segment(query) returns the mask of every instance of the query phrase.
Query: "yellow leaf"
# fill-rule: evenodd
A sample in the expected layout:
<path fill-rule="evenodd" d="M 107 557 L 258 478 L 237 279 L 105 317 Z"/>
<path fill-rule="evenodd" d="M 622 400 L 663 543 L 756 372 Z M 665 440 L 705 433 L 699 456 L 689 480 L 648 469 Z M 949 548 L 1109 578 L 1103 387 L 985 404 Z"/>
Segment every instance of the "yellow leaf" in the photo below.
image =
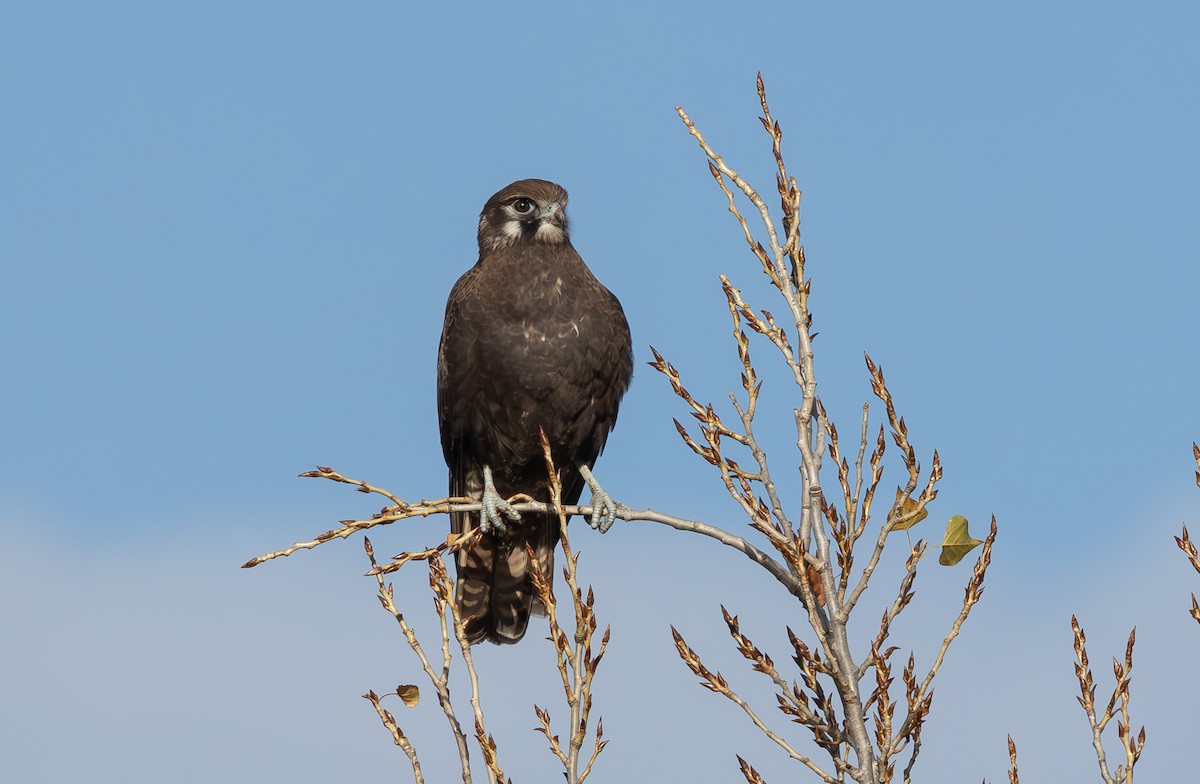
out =
<path fill-rule="evenodd" d="M 896 503 L 900 505 L 900 514 L 897 522 L 893 525 L 891 530 L 908 530 L 928 516 L 927 510 L 919 507 L 919 503 L 910 497 L 906 497 L 903 490 L 898 487 L 896 494 Z"/>
<path fill-rule="evenodd" d="M 940 556 L 939 563 L 945 566 L 953 566 L 959 563 L 972 550 L 983 542 L 972 538 L 968 531 L 968 520 L 964 516 L 954 515 L 948 522 Z"/>
<path fill-rule="evenodd" d="M 418 704 L 420 696 L 418 686 L 414 685 L 400 685 L 396 691 L 398 695 L 403 701 L 407 707 L 414 707 Z"/>

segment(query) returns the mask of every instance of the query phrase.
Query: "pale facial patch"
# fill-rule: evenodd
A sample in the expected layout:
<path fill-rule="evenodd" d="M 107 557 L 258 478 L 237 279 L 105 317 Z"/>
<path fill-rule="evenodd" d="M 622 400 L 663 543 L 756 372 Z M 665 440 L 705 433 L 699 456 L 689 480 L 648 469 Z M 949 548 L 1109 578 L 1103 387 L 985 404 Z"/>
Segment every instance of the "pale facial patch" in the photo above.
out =
<path fill-rule="evenodd" d="M 517 220 L 508 220 L 503 225 L 501 231 L 508 244 L 513 244 L 522 236 L 523 230 L 522 224 Z"/>
<path fill-rule="evenodd" d="M 565 241 L 567 236 L 562 227 L 556 224 L 548 222 L 541 222 L 535 234 L 535 239 L 539 241 L 554 244 L 559 244 Z"/>

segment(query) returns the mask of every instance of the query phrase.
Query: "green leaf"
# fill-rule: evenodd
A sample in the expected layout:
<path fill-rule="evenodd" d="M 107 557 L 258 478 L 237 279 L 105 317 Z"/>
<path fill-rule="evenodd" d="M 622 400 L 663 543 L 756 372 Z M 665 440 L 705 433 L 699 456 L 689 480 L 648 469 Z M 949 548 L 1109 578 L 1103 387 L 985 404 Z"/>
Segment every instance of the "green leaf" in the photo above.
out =
<path fill-rule="evenodd" d="M 945 566 L 955 566 L 972 550 L 983 542 L 973 538 L 968 531 L 968 519 L 961 515 L 955 515 L 949 519 L 939 559 L 939 563 Z"/>

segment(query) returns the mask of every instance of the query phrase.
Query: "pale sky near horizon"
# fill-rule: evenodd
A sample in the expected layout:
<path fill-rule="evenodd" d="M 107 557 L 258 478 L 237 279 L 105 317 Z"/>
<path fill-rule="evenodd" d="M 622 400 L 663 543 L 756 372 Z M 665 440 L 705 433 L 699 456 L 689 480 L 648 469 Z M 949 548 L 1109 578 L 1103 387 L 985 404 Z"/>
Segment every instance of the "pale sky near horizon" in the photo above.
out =
<path fill-rule="evenodd" d="M 634 382 L 597 474 L 621 501 L 747 530 L 710 470 L 681 444 L 670 419 L 687 417 L 663 378 L 646 366 L 652 344 L 679 368 L 693 394 L 720 405 L 740 372 L 717 275 L 726 273 L 756 306 L 778 310 L 673 106 L 683 105 L 719 152 L 766 194 L 775 189 L 769 143 L 757 119 L 754 73 L 762 71 L 792 171 L 801 184 L 821 398 L 849 442 L 870 389 L 861 353 L 881 364 L 924 466 L 937 447 L 946 472 L 923 537 L 963 513 L 979 536 L 993 513 L 1001 526 L 985 594 L 945 662 L 916 771 L 920 782 L 1004 781 L 1011 732 L 1028 781 L 1092 781 L 1097 767 L 1072 677 L 1071 613 L 1085 626 L 1100 695 L 1110 688 L 1110 662 L 1136 623 L 1133 721 L 1149 734 L 1139 773 L 1152 781 L 1182 781 L 1193 768 L 1190 716 L 1200 629 L 1186 614 L 1200 582 L 1170 539 L 1185 519 L 1200 528 L 1191 444 L 1200 438 L 1197 254 L 1200 12 L 1192 3 L 968 6 L 765 4 L 757 11 L 711 2 L 413 9 L 402 3 L 46 3 L 0 7 L 0 327 L 5 333 L 0 428 L 0 779 L 17 782 L 310 782 L 410 775 L 362 693 L 418 682 L 425 698 L 413 711 L 390 705 L 420 750 L 429 781 L 455 780 L 443 718 L 394 622 L 378 608 L 358 537 L 246 571 L 242 562 L 380 507 L 345 487 L 294 476 L 321 463 L 416 499 L 445 492 L 433 399 L 436 343 L 448 288 L 475 260 L 475 222 L 485 198 L 515 178 L 546 177 L 568 188 L 574 244 L 629 314 L 637 359 Z M 734 754 L 748 758 L 768 781 L 809 780 L 730 703 L 701 689 L 672 650 L 671 623 L 781 731 L 805 743 L 731 645 L 718 609 L 723 602 L 779 663 L 789 662 L 784 625 L 804 624 L 786 595 L 738 553 L 646 523 L 619 524 L 603 538 L 577 523 L 581 568 L 614 635 L 595 690 L 609 740 L 592 781 L 741 781 Z M 488 718 L 513 781 L 558 780 L 531 703 L 564 720 L 547 645 L 534 630 L 518 647 L 477 649 Z M 894 641 L 927 665 L 960 602 L 970 565 L 948 570 L 929 562 Z M 754 346 L 766 383 L 759 427 L 787 497 L 795 500 L 793 391 L 764 344 Z M 382 556 L 439 541 L 448 523 L 436 518 L 372 535 Z M 905 553 L 897 547 L 861 608 L 859 634 L 874 629 Z M 433 630 L 419 567 L 395 581 L 420 632 Z M 894 448 L 881 491 L 889 497 L 900 473 Z"/>

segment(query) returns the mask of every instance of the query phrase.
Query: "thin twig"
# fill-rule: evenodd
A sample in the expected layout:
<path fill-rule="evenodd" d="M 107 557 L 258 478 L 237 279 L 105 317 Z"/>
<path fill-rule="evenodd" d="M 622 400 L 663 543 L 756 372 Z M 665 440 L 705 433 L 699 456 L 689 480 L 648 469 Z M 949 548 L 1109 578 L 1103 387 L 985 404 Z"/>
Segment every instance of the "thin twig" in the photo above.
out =
<path fill-rule="evenodd" d="M 399 727 L 393 715 L 382 707 L 380 698 L 373 690 L 362 696 L 371 702 L 382 722 L 392 735 L 394 744 L 400 747 L 409 759 L 412 767 L 416 784 L 423 784 L 424 780 L 417 754 L 411 743 Z"/>
<path fill-rule="evenodd" d="M 748 703 L 733 691 L 720 673 L 712 673 L 702 662 L 699 656 L 687 643 L 681 634 L 672 625 L 671 629 L 678 653 L 685 663 L 708 689 L 724 696 L 740 707 L 763 734 L 779 746 L 792 758 L 802 763 L 828 784 L 832 784 L 838 780 L 823 770 L 809 757 L 799 752 L 784 739 L 768 727 Z"/>
<path fill-rule="evenodd" d="M 1093 744 L 1102 780 L 1107 784 L 1132 784 L 1134 768 L 1144 748 L 1146 736 L 1144 725 L 1136 737 L 1132 735 L 1129 711 L 1132 657 L 1136 636 L 1136 628 L 1131 632 L 1127 642 L 1124 660 L 1114 658 L 1113 665 L 1115 685 L 1103 712 L 1098 714 L 1095 701 L 1096 688 L 1090 668 L 1086 647 L 1086 636 L 1074 615 L 1071 622 L 1076 656 L 1075 672 L 1080 688 L 1078 700 L 1086 715 L 1092 734 Z M 1110 771 L 1102 740 L 1103 732 L 1111 720 L 1118 715 L 1118 734 L 1125 762 Z"/>
<path fill-rule="evenodd" d="M 561 481 L 552 459 L 550 442 L 543 431 L 541 438 L 551 497 L 551 505 L 558 513 L 561 546 L 565 560 L 563 575 L 572 598 L 575 627 L 573 637 L 569 639 L 558 618 L 558 607 L 550 577 L 546 574 L 533 549 L 527 548 L 531 563 L 531 576 L 534 589 L 545 608 L 550 629 L 549 639 L 555 648 L 555 660 L 570 713 L 569 727 L 571 732 L 567 750 L 563 751 L 557 735 L 552 734 L 550 712 L 534 706 L 540 725 L 537 729 L 546 737 L 554 754 L 563 765 L 567 784 L 582 784 L 590 773 L 594 763 L 607 742 L 603 740 L 602 722 L 598 724 L 592 753 L 581 773 L 579 768 L 582 748 L 586 738 L 592 702 L 592 686 L 596 671 L 609 641 L 610 631 L 606 628 L 598 653 L 594 657 L 590 641 L 597 627 L 594 609 L 594 594 L 589 586 L 586 602 L 578 583 L 578 554 L 572 551 L 569 540 L 567 523 L 568 517 L 561 503 Z"/>
<path fill-rule="evenodd" d="M 409 645 L 416 654 L 426 674 L 432 683 L 438 695 L 439 703 L 448 722 L 458 750 L 463 783 L 468 784 L 472 782 L 468 747 L 465 735 L 456 717 L 450 697 L 448 681 L 449 662 L 445 658 L 441 674 L 434 670 L 413 630 L 394 602 L 394 587 L 390 584 L 385 584 L 382 574 L 376 574 L 379 591 L 378 597 L 382 605 L 396 620 Z M 376 566 L 374 551 L 369 539 L 364 539 L 364 547 L 372 566 Z"/>
<path fill-rule="evenodd" d="M 1182 535 L 1175 538 L 1177 545 L 1185 554 L 1196 573 L 1200 573 L 1200 556 L 1195 545 L 1190 538 L 1186 523 L 1182 527 Z M 1193 441 L 1193 456 L 1195 460 L 1197 469 L 1195 475 L 1197 487 L 1200 487 L 1200 445 Z M 1200 624 L 1200 605 L 1194 592 L 1191 596 L 1192 604 L 1189 614 Z"/>

